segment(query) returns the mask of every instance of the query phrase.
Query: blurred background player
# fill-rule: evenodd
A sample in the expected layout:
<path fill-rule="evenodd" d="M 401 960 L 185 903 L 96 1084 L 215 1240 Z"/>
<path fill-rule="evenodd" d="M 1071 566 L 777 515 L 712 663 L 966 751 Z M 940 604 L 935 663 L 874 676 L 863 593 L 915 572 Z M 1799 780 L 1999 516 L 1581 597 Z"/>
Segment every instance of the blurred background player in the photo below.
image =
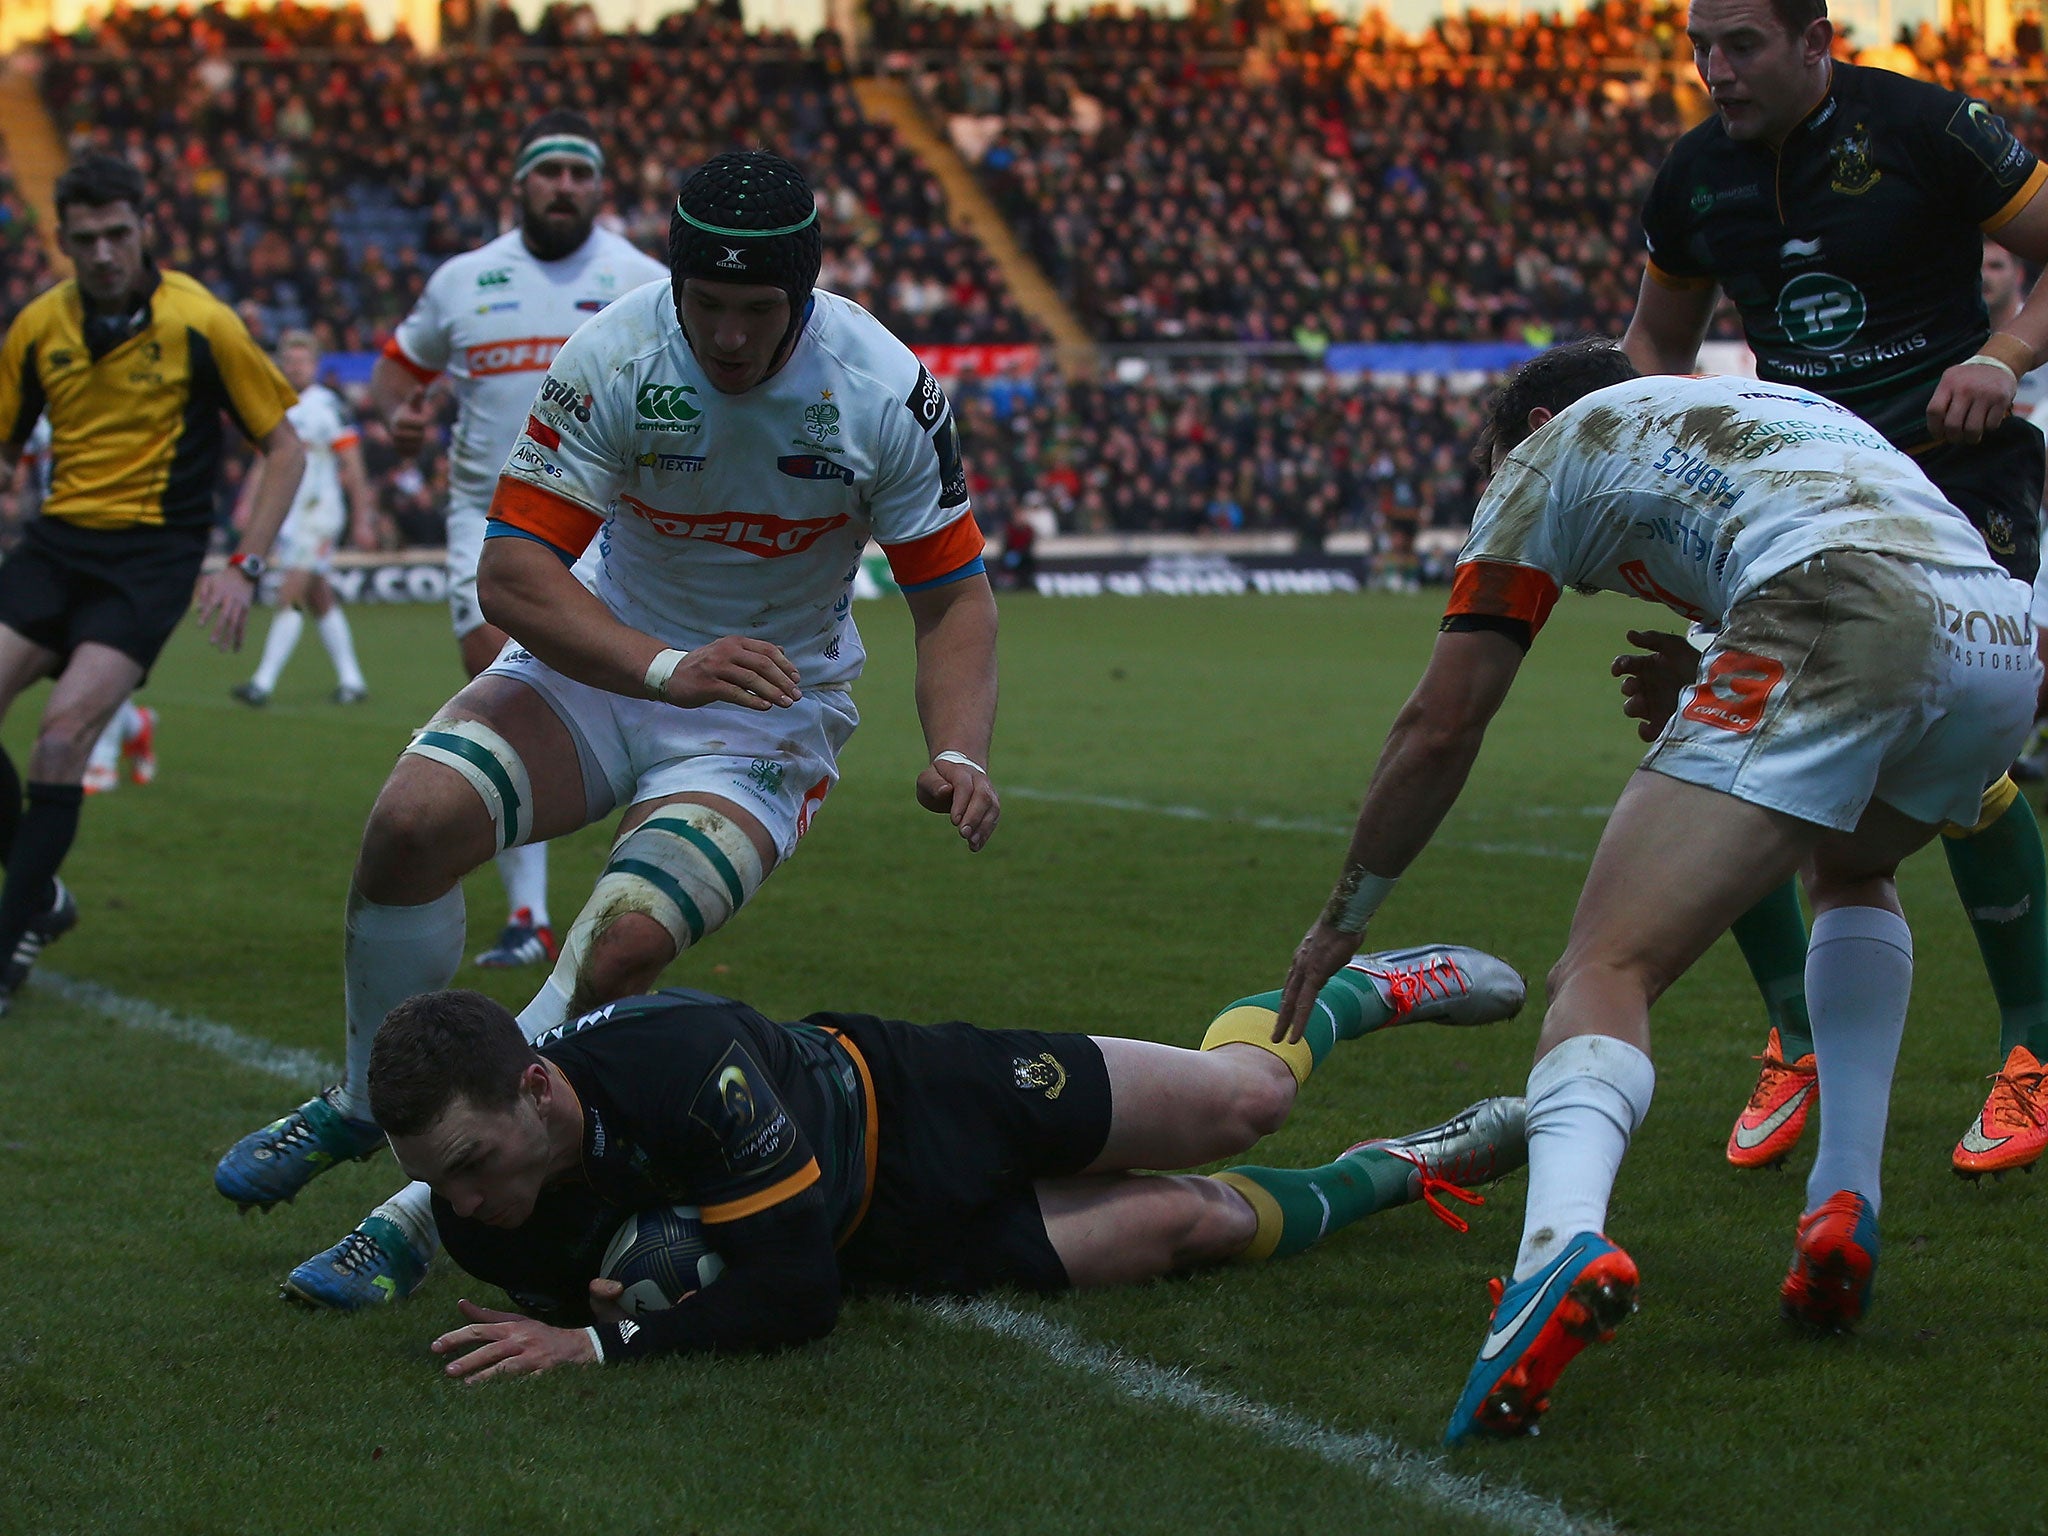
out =
<path fill-rule="evenodd" d="M 2044 469 L 2043 434 L 2012 409 L 2020 383 L 2048 346 L 2048 296 L 2038 291 L 1991 327 L 1981 284 L 1985 236 L 2033 263 L 2048 259 L 2048 171 L 1983 102 L 1931 84 L 1833 59 L 1825 0 L 1694 0 L 1686 24 L 1696 63 L 1717 112 L 1677 141 L 1642 210 L 1650 257 L 1624 347 L 1643 372 L 1693 373 L 1719 288 L 1735 303 L 1761 379 L 1802 385 L 1860 414 L 1915 460 L 2018 580 L 2037 576 Z M 2007 778 L 1987 792 L 1981 814 L 1941 839 L 1999 1004 L 2002 1072 L 1952 1155 L 1956 1172 L 1970 1175 L 2028 1165 L 2048 1150 L 2048 1098 L 2037 1058 L 2048 1051 L 2048 864 L 2032 809 Z M 1772 1022 L 1758 1081 L 1726 1144 L 1730 1163 L 1750 1168 L 1780 1161 L 1800 1138 L 1815 1098 L 1814 1063 L 1802 984 L 1808 938 L 1795 887 L 1788 882 L 1733 927 Z"/>
<path fill-rule="evenodd" d="M 1002 1287 L 1043 1293 L 1126 1284 L 1227 1261 L 1291 1257 L 1363 1217 L 1422 1199 L 1458 1231 L 1466 1224 L 1437 1200 L 1522 1166 L 1523 1102 L 1489 1098 L 1429 1131 L 1359 1142 L 1327 1164 L 1298 1170 L 1239 1165 L 1210 1175 L 1155 1173 L 1234 1157 L 1282 1127 L 1314 1068 L 1341 1042 L 1408 1021 L 1482 1025 L 1517 1013 L 1526 988 L 1505 962 L 1467 948 L 1438 946 L 1354 961 L 1324 986 L 1309 1036 L 1290 1046 L 1272 1040 L 1277 992 L 1240 1000 L 1215 1018 L 1198 1050 L 1118 1037 L 896 1022 L 859 1014 L 817 1013 L 785 1025 L 729 999 L 683 990 L 623 1001 L 528 1043 L 509 1012 L 476 992 L 433 992 L 401 1003 L 378 1031 L 370 1092 L 402 1166 L 431 1185 L 451 1254 L 469 1272 L 512 1293 L 530 1317 L 461 1304 L 469 1323 L 435 1341 L 451 1375 L 476 1379 L 689 1351 L 775 1349 L 829 1333 L 845 1294 L 971 1295 Z M 717 1282 L 635 1321 L 618 1312 L 618 1282 L 594 1279 L 607 1239 L 630 1211 L 680 1202 L 696 1205 L 724 1268 Z"/>
<path fill-rule="evenodd" d="M 319 344 L 308 331 L 291 331 L 279 338 L 276 360 L 300 399 L 288 414 L 306 449 L 307 463 L 298 494 L 278 538 L 270 564 L 279 573 L 276 606 L 257 671 L 249 681 L 230 690 L 235 698 L 256 708 L 266 705 L 305 627 L 302 608 L 310 611 L 336 673 L 335 704 L 362 702 L 368 695 L 345 612 L 326 580 L 332 552 L 352 513 L 356 543 L 367 546 L 373 539 L 375 508 L 362 461 L 358 435 L 340 398 L 319 381 Z M 245 481 L 242 512 L 248 507 L 252 487 Z"/>
<path fill-rule="evenodd" d="M 459 405 L 450 455 L 446 545 L 451 616 L 466 675 L 474 679 L 498 657 L 508 637 L 486 619 L 477 597 L 478 568 L 492 495 L 555 352 L 577 328 L 620 296 L 647 282 L 667 279 L 667 269 L 594 221 L 605 197 L 605 158 L 594 127 L 580 114 L 554 110 L 535 120 L 519 141 L 512 178 L 519 209 L 520 227 L 441 265 L 374 365 L 367 406 L 390 423 L 394 447 L 403 455 L 418 451 L 430 416 L 422 391 L 445 371 Z M 500 850 L 496 862 L 507 891 L 509 920 L 497 943 L 475 959 L 483 967 L 515 967 L 553 960 L 556 950 L 548 904 L 546 848 L 539 842 Z"/>
<path fill-rule="evenodd" d="M 532 1036 L 613 999 L 645 992 L 672 960 L 725 926 L 795 851 L 839 776 L 839 755 L 859 723 L 852 692 L 866 659 L 851 603 L 862 548 L 882 546 L 912 619 L 915 703 L 928 754 L 912 789 L 975 852 L 997 831 L 1001 806 L 987 767 L 997 705 L 997 615 L 948 397 L 915 355 L 860 306 L 816 287 L 823 247 L 816 198 L 800 170 L 776 154 L 751 151 L 714 156 L 685 182 L 670 217 L 671 279 L 630 293 L 561 347 L 500 480 L 480 571 L 480 600 L 517 642 L 425 725 L 399 760 L 371 812 L 349 897 L 345 943 L 346 1079 L 233 1146 L 215 1170 L 218 1192 L 244 1207 L 290 1200 L 319 1172 L 383 1144 L 366 1099 L 370 1044 L 387 1012 L 407 997 L 444 986 L 459 962 L 465 919 L 461 879 L 497 849 L 583 827 L 624 808 L 610 858 L 521 1025 Z M 288 1297 L 344 1309 L 401 1300 L 417 1286 L 436 1247 L 428 1190 L 416 1183 L 290 1275 Z"/>
<path fill-rule="evenodd" d="M 1995 241 L 1985 241 L 1982 257 L 1981 278 L 1982 293 L 1993 333 L 2008 329 L 2020 310 L 2031 284 L 2026 263 Z M 2048 421 L 2048 369 L 2038 365 L 2022 376 L 2012 404 L 2013 414 L 2039 427 Z M 2043 732 L 2048 713 L 2036 721 L 2036 730 L 2027 753 L 2013 765 L 2012 775 L 2017 782 L 2038 783 L 2048 778 L 2048 732 Z M 2035 582 L 2037 610 L 2044 605 L 2044 574 L 2037 570 Z"/>
<path fill-rule="evenodd" d="M 39 416 L 49 415 L 52 465 L 49 495 L 0 570 L 0 717 L 36 679 L 55 677 L 28 764 L 26 798 L 12 762 L 0 751 L 0 852 L 8 863 L 0 900 L 0 1011 L 22 984 L 42 947 L 76 922 L 76 904 L 55 877 L 77 831 L 84 773 L 93 743 L 148 670 L 191 604 L 222 650 L 238 648 L 263 561 L 296 491 L 304 453 L 286 414 L 295 394 L 237 317 L 193 279 L 153 263 L 142 176 L 122 159 L 91 153 L 70 167 L 56 183 L 60 241 L 77 273 L 22 310 L 0 344 L 0 476 L 10 476 Z M 200 575 L 214 520 L 214 485 L 223 447 L 223 413 L 257 446 L 260 482 L 248 528 L 225 570 Z"/>

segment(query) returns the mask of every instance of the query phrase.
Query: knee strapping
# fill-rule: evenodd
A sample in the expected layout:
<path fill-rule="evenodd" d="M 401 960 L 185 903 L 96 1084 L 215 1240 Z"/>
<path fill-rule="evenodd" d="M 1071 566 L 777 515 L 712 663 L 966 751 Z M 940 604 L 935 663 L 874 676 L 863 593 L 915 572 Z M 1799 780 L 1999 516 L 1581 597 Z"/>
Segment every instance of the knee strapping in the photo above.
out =
<path fill-rule="evenodd" d="M 736 822 L 708 806 L 685 804 L 664 809 L 619 840 L 589 899 L 564 943 L 563 960 L 579 978 L 590 951 L 607 928 L 627 913 L 649 917 L 669 933 L 679 953 L 724 925 L 761 885 L 766 872 L 750 838 Z"/>
<path fill-rule="evenodd" d="M 529 776 L 520 757 L 502 736 L 483 722 L 465 719 L 437 718 L 418 731 L 402 755 L 417 755 L 455 770 L 477 791 L 491 817 L 501 850 L 522 843 L 531 836 L 533 797 Z"/>
<path fill-rule="evenodd" d="M 2017 783 L 2007 773 L 1985 790 L 1980 803 L 1979 818 L 1975 824 L 1966 827 L 1959 824 L 1950 824 L 1943 829 L 1944 835 L 1952 839 L 1966 839 L 1985 832 L 2004 817 L 2020 794 Z"/>

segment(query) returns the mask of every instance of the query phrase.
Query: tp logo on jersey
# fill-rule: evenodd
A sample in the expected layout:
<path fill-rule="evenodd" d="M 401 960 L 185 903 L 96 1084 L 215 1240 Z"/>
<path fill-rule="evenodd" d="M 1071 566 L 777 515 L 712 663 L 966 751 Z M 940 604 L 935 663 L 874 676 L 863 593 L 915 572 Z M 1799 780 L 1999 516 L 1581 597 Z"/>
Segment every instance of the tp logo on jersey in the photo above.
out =
<path fill-rule="evenodd" d="M 1823 272 L 1807 272 L 1792 279 L 1782 288 L 1777 303 L 1778 320 L 1789 340 L 1812 351 L 1828 351 L 1846 344 L 1858 333 L 1867 315 L 1866 303 L 1858 287 L 1839 277 Z"/>
<path fill-rule="evenodd" d="M 685 384 L 648 384 L 641 387 L 636 398 L 638 425 L 641 429 L 675 433 L 693 432 L 699 429 L 703 412 L 690 401 L 697 393 L 693 386 Z"/>

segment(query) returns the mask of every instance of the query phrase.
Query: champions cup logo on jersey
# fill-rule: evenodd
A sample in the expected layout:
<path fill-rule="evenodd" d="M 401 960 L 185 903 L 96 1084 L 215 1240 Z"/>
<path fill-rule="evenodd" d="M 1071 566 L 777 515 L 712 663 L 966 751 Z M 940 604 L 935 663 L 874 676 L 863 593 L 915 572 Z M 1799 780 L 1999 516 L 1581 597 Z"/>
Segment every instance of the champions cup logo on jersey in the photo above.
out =
<path fill-rule="evenodd" d="M 672 538 L 704 540 L 732 547 L 761 558 L 774 559 L 807 551 L 824 535 L 846 524 L 849 519 L 843 514 L 820 520 L 789 520 L 771 514 L 725 511 L 708 515 L 688 515 L 662 511 L 623 493 L 618 499 L 657 532 Z"/>
<path fill-rule="evenodd" d="M 529 338 L 482 344 L 470 347 L 466 355 L 467 370 L 471 377 L 483 377 L 519 372 L 546 371 L 566 338 Z"/>

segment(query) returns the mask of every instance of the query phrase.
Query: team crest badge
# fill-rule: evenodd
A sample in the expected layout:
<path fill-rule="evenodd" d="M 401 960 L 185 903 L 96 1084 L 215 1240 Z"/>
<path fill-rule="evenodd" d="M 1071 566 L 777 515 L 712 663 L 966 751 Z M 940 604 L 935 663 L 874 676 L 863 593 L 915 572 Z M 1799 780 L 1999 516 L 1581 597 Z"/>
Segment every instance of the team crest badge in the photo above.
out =
<path fill-rule="evenodd" d="M 821 400 L 806 406 L 803 412 L 804 430 L 811 443 L 819 447 L 834 447 L 832 440 L 840 434 L 840 409 L 831 399 L 831 391 L 821 391 Z"/>
<path fill-rule="evenodd" d="M 1872 164 L 1870 134 L 1866 124 L 1859 122 L 1829 150 L 1833 168 L 1830 184 L 1832 190 L 1842 194 L 1855 196 L 1865 193 L 1882 179 L 1882 173 Z"/>
<path fill-rule="evenodd" d="M 1041 1053 L 1037 1058 L 1017 1057 L 1013 1059 L 1013 1079 L 1019 1089 L 1028 1092 L 1041 1090 L 1047 1100 L 1056 1100 L 1068 1082 L 1066 1070 L 1056 1057 L 1049 1053 Z"/>

